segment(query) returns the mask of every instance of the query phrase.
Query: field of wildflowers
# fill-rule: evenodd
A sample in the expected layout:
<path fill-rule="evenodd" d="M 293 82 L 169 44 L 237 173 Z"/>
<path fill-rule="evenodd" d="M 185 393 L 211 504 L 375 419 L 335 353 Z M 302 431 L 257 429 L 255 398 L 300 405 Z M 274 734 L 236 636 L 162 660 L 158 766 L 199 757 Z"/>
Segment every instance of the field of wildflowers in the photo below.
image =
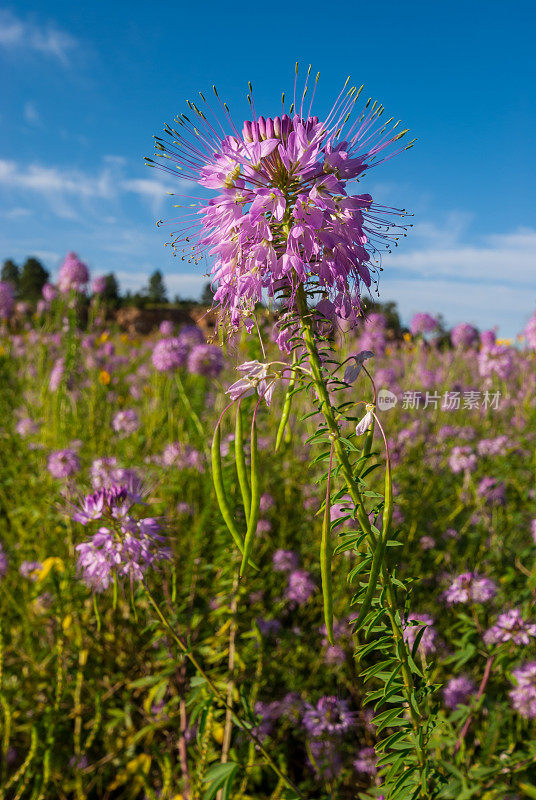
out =
<path fill-rule="evenodd" d="M 136 338 L 115 329 L 101 296 L 106 282 L 94 279 L 74 253 L 67 254 L 56 285 L 46 283 L 36 307 L 16 305 L 12 285 L 1 281 L 0 682 L 0 799 L 76 798 L 175 800 L 380 798 L 385 800 L 536 797 L 534 722 L 536 715 L 536 530 L 535 463 L 536 314 L 515 343 L 463 323 L 447 333 L 432 315 L 422 312 L 402 331 L 383 310 L 362 304 L 360 290 L 376 281 L 379 254 L 405 233 L 406 212 L 377 205 L 369 194 L 350 194 L 353 181 L 395 153 L 405 132 L 380 119 L 384 107 L 368 103 L 353 117 L 361 90 L 344 88 L 325 120 L 312 116 L 295 90 L 288 116 L 257 117 L 251 96 L 252 120 L 222 136 L 195 103 L 185 115 L 155 145 L 181 174 L 219 195 L 206 199 L 171 242 L 193 262 L 212 254 L 218 327 L 210 343 L 197 325 L 175 326 L 170 318 L 149 336 Z"/>
<path fill-rule="evenodd" d="M 265 762 L 249 729 L 305 797 L 362 797 L 380 794 L 374 703 L 364 707 L 365 680 L 375 688 L 375 651 L 355 659 L 351 601 L 359 586 L 359 554 L 348 549 L 333 558 L 333 645 L 329 643 L 323 614 L 318 554 L 322 529 L 322 465 L 313 464 L 318 448 L 306 441 L 317 430 L 318 418 L 305 394 L 296 399 L 277 453 L 273 452 L 286 391 L 277 385 L 270 406 L 258 406 L 260 501 L 252 557 L 257 567 L 238 580 L 240 558 L 218 509 L 210 471 L 211 434 L 228 401 L 237 363 L 281 358 L 272 338 L 272 320 L 258 314 L 266 358 L 257 341 L 242 336 L 225 349 L 206 344 L 200 328 L 162 324 L 163 331 L 139 340 L 99 326 L 79 331 L 69 300 L 73 294 L 54 298 L 50 316 L 15 327 L 6 322 L 2 338 L 1 594 L 2 612 L 2 791 L 4 797 L 211 797 L 224 785 L 230 797 L 297 797 Z M 413 321 L 413 334 L 392 340 L 383 315 L 375 312 L 356 331 L 332 342 L 342 360 L 364 350 L 376 353 L 365 362 L 379 389 L 391 391 L 398 401 L 379 413 L 389 442 L 394 482 L 396 547 L 390 548 L 399 579 L 414 578 L 405 592 L 406 640 L 417 645 L 414 664 L 422 696 L 435 720 L 430 743 L 443 797 L 533 796 L 522 789 L 535 781 L 533 719 L 536 715 L 535 502 L 534 494 L 535 350 L 497 343 L 467 327 L 452 331 L 452 346 L 436 346 L 429 317 Z M 235 421 L 224 417 L 221 439 L 222 470 L 234 516 L 240 492 L 234 473 Z M 346 543 L 357 526 L 343 495 L 330 505 L 336 539 Z M 342 391 L 349 400 L 366 392 L 363 373 Z M 184 655 L 185 648 L 200 662 L 202 675 Z M 248 396 L 242 403 L 250 414 L 257 400 Z"/>

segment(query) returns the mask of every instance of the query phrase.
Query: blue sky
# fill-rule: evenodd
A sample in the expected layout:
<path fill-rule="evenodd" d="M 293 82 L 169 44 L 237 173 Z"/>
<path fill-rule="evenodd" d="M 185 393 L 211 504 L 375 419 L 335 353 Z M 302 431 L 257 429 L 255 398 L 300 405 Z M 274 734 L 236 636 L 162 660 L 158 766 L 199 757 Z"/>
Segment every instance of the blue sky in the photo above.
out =
<path fill-rule="evenodd" d="M 0 260 L 38 255 L 54 274 L 67 250 L 75 250 L 96 275 L 114 270 L 123 289 L 140 287 L 154 268 L 162 269 L 171 295 L 196 296 L 204 281 L 201 267 L 183 266 L 162 246 L 168 231 L 154 227 L 157 218 L 173 217 L 172 183 L 165 174 L 144 167 L 143 156 L 152 154 L 152 136 L 185 107 L 185 99 L 216 84 L 236 118 L 248 117 L 245 97 L 248 79 L 253 82 L 258 113 L 277 114 L 281 91 L 292 89 L 294 61 L 321 73 L 314 112 L 326 112 L 348 74 L 385 105 L 389 115 L 400 117 L 418 140 L 416 147 L 376 169 L 361 187 L 380 201 L 413 210 L 415 226 L 397 251 L 384 259 L 381 298 L 396 300 L 406 320 L 415 311 L 442 312 L 449 324 L 467 320 L 487 328 L 498 324 L 503 337 L 519 332 L 536 306 L 536 150 L 534 146 L 536 65 L 533 42 L 536 13 L 532 2 L 400 2 L 330 4 L 315 2 L 274 5 L 243 3 L 150 3 L 50 0 L 46 4 L 20 1 L 0 8 Z"/>

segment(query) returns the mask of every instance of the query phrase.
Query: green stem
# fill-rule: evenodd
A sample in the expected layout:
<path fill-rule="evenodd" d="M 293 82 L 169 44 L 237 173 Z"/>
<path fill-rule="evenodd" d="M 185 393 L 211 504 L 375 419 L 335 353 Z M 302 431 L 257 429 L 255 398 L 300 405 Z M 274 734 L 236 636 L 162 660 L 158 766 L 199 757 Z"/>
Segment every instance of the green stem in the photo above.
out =
<path fill-rule="evenodd" d="M 254 743 L 266 762 L 280 779 L 301 798 L 305 800 L 305 796 L 285 773 L 279 767 L 273 760 L 256 735 L 236 714 L 227 701 L 184 640 L 177 634 L 148 587 L 144 581 L 141 582 L 147 597 L 161 622 L 185 656 L 204 679 L 215 697 L 232 715 L 235 723 Z"/>
<path fill-rule="evenodd" d="M 350 460 L 342 442 L 342 436 L 329 395 L 312 326 L 312 321 L 303 287 L 300 283 L 296 295 L 298 311 L 301 320 L 302 334 L 307 351 L 321 412 L 325 419 L 342 475 L 346 483 L 350 495 L 356 509 L 358 521 L 362 530 L 366 535 L 369 548 L 372 554 L 376 553 L 377 538 L 372 530 L 358 483 L 354 476 Z M 395 645 L 395 650 L 400 660 L 407 704 L 415 737 L 416 749 L 421 775 L 426 766 L 426 756 L 420 740 L 423 723 L 422 715 L 416 711 L 412 702 L 415 690 L 412 672 L 409 663 L 409 655 L 401 625 L 398 620 L 399 615 L 395 590 L 385 562 L 380 567 L 380 579 L 386 594 L 388 615 Z M 384 514 L 391 515 L 392 497 L 387 497 Z M 429 796 L 427 788 L 423 786 L 424 797 Z"/>
<path fill-rule="evenodd" d="M 197 414 L 191 404 L 183 384 L 179 371 L 175 372 L 176 384 L 181 401 L 184 406 L 189 417 L 192 421 L 199 435 L 200 441 L 205 447 L 206 435 L 200 420 Z"/>

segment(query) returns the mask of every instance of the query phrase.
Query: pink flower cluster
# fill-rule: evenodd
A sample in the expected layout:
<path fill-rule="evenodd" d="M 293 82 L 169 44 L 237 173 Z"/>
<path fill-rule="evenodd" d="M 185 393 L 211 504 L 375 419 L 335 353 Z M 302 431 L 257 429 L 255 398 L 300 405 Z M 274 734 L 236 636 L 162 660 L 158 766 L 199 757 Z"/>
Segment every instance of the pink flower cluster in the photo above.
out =
<path fill-rule="evenodd" d="M 62 293 L 67 293 L 72 290 L 79 292 L 84 290 L 89 280 L 89 272 L 87 266 L 78 258 L 77 254 L 73 252 L 69 252 L 65 258 L 59 271 L 58 286 Z"/>
<path fill-rule="evenodd" d="M 319 315 L 352 324 L 360 313 L 359 286 L 371 286 L 375 257 L 380 249 L 388 249 L 397 236 L 388 230 L 394 213 L 404 217 L 404 212 L 374 204 L 369 194 L 352 194 L 349 184 L 378 162 L 376 157 L 405 133 L 395 131 L 396 125 L 379 121 L 382 107 L 375 102 L 353 115 L 359 93 L 355 88 L 341 93 L 323 122 L 303 109 L 305 94 L 293 103 L 294 114 L 269 117 L 257 116 L 251 103 L 254 118 L 245 122 L 240 133 L 223 105 L 230 131 L 226 133 L 207 101 L 202 111 L 189 102 L 194 121 L 184 115 L 177 119 L 179 130 L 166 126 L 167 139 L 156 137 L 157 155 L 167 158 L 161 168 L 218 193 L 211 200 L 201 202 L 196 216 L 173 236 L 172 246 L 197 262 L 205 252 L 216 258 L 212 273 L 216 286 L 214 301 L 231 326 L 253 325 L 253 310 L 264 294 L 283 297 L 292 310 L 297 288 L 301 285 L 317 295 Z"/>

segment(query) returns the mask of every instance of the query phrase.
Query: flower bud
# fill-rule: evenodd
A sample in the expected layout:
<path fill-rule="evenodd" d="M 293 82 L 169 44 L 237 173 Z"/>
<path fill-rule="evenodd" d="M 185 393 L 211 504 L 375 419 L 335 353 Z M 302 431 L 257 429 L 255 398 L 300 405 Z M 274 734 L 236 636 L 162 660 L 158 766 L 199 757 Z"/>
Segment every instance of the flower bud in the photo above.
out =
<path fill-rule="evenodd" d="M 246 120 L 244 123 L 242 134 L 244 141 L 249 142 L 253 142 L 252 131 L 252 124 L 250 121 Z"/>
<path fill-rule="evenodd" d="M 268 139 L 275 138 L 274 121 L 272 118 L 267 118 L 266 123 L 266 138 Z"/>

